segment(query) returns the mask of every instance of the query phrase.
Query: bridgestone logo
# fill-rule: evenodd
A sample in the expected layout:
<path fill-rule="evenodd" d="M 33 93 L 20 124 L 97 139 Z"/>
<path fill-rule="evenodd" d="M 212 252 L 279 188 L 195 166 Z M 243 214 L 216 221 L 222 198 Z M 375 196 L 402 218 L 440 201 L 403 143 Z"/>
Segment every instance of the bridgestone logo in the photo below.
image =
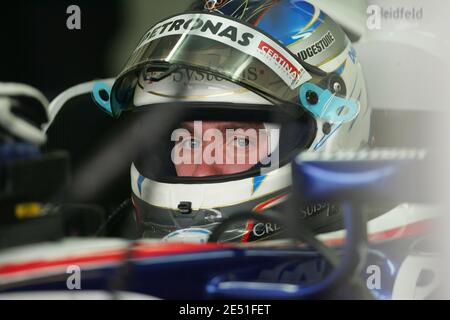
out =
<path fill-rule="evenodd" d="M 311 46 L 297 53 L 300 59 L 304 61 L 317 55 L 321 53 L 331 46 L 335 41 L 333 34 L 330 31 L 318 41 Z"/>
<path fill-rule="evenodd" d="M 196 39 L 189 39 L 188 35 L 199 36 L 212 40 L 211 47 L 214 47 L 214 41 L 219 42 L 242 52 L 243 55 L 252 56 L 262 62 L 275 73 L 292 89 L 296 89 L 302 84 L 310 80 L 311 77 L 298 61 L 285 49 L 276 42 L 258 31 L 246 25 L 228 18 L 223 17 L 210 14 L 184 14 L 159 23 L 147 32 L 138 46 L 135 51 L 135 55 L 138 50 L 145 47 L 154 40 L 165 37 L 175 35 L 182 35 L 184 41 L 191 40 L 195 44 Z M 183 46 L 178 49 L 175 45 L 173 49 L 182 50 Z M 237 70 L 228 70 L 233 73 Z M 167 48 L 170 53 L 171 48 Z M 220 66 L 226 68 L 230 66 Z M 195 54 L 194 50 L 191 54 Z"/>

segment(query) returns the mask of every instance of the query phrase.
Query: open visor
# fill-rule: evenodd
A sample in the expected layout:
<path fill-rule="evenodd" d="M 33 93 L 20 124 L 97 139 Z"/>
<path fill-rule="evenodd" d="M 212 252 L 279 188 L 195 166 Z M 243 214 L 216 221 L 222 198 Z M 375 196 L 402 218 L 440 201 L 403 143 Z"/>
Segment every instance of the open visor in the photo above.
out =
<path fill-rule="evenodd" d="M 117 117 L 122 111 L 133 106 L 134 90 L 138 84 L 138 80 L 144 69 L 148 81 L 160 81 L 180 68 L 195 68 L 207 73 L 214 74 L 239 84 L 273 101 L 278 105 L 288 103 L 293 111 L 302 114 L 306 109 L 316 115 L 326 116 L 332 122 L 348 121 L 355 117 L 359 107 L 356 102 L 348 102 L 343 98 L 332 92 L 326 92 L 327 88 L 322 85 L 326 73 L 318 75 L 309 73 L 294 55 L 271 37 L 244 23 L 231 18 L 209 13 L 192 13 L 175 16 L 159 23 L 147 32 L 131 56 L 123 71 L 119 76 L 112 90 L 109 113 Z M 327 101 L 325 110 L 312 110 L 319 100 Z M 303 108 L 292 108 L 292 104 L 303 106 Z M 348 108 L 345 113 L 338 109 L 343 107 Z M 304 83 L 309 85 L 302 90 Z M 315 93 L 311 100 L 311 92 Z M 338 114 L 342 118 L 335 118 Z"/>

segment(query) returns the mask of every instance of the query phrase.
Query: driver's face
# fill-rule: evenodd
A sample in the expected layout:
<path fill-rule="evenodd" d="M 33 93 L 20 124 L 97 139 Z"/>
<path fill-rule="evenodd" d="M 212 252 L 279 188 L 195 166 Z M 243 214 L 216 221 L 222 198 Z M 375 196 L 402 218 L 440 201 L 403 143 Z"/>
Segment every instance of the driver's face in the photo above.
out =
<path fill-rule="evenodd" d="M 268 134 L 262 122 L 251 122 L 207 121 L 193 122 L 183 122 L 181 125 L 182 132 L 176 140 L 172 155 L 174 161 L 177 175 L 181 177 L 201 177 L 227 175 L 247 171 L 268 156 Z"/>

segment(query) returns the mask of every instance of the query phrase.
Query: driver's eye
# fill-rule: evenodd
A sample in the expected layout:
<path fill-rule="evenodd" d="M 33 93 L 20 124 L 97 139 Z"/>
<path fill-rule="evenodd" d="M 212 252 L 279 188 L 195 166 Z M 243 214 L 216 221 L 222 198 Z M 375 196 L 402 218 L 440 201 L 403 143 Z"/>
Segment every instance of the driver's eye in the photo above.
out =
<path fill-rule="evenodd" d="M 199 143 L 201 142 L 196 139 L 192 138 L 187 138 L 189 139 L 185 139 L 182 143 L 182 147 L 188 149 L 194 149 L 199 148 L 201 144 Z"/>
<path fill-rule="evenodd" d="M 241 147 L 239 148 L 244 148 L 249 146 L 250 142 L 251 141 L 247 138 L 243 137 L 235 137 L 234 141 L 236 146 Z"/>

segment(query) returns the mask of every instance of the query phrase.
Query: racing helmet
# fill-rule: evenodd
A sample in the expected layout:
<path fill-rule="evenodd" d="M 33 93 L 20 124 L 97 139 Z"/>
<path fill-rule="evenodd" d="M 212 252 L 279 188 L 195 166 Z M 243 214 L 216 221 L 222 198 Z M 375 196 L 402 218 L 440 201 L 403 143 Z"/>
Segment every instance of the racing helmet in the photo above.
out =
<path fill-rule="evenodd" d="M 302 151 L 333 151 L 341 149 L 358 149 L 368 144 L 371 111 L 367 105 L 366 89 L 362 70 L 350 41 L 339 25 L 317 7 L 306 1 L 295 0 L 277 1 L 205 1 L 195 1 L 191 11 L 167 18 L 154 26 L 144 35 L 111 89 L 109 100 L 100 104 L 102 108 L 114 117 L 124 116 L 145 118 L 144 114 L 151 112 L 154 116 L 163 110 L 181 118 L 175 123 L 192 122 L 198 120 L 258 123 L 268 138 L 267 156 L 245 171 L 226 174 L 201 176 L 180 176 L 174 169 L 171 145 L 160 146 L 140 144 L 140 151 L 131 167 L 132 198 L 137 223 L 143 236 L 163 238 L 167 240 L 192 239 L 203 241 L 217 224 L 235 213 L 245 211 L 257 212 L 274 210 L 282 207 L 288 197 L 291 184 L 290 162 Z M 230 241 L 247 241 L 268 239 L 277 233 L 277 226 L 258 226 L 247 223 L 229 233 Z M 329 224 L 338 208 L 326 203 L 309 205 L 299 210 L 299 218 L 312 221 L 319 229 Z M 173 126 L 164 141 L 170 141 Z M 145 134 L 139 133 L 140 140 L 145 141 Z"/>

